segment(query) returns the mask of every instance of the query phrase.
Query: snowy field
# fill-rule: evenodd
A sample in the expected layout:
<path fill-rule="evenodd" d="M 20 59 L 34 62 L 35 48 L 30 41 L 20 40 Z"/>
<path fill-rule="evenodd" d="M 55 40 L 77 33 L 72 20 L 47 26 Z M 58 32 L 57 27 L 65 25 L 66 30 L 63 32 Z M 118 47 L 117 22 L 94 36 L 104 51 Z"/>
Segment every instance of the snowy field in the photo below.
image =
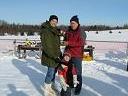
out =
<path fill-rule="evenodd" d="M 128 34 L 128 30 L 123 30 L 124 32 L 120 31 L 123 33 L 118 33 L 119 29 L 118 31 L 115 30 L 111 35 L 108 30 L 107 34 L 106 32 L 99 32 L 99 34 L 95 34 L 95 32 L 91 32 L 87 33 L 87 40 L 102 41 L 119 41 L 119 43 L 109 42 L 96 42 L 88 41 L 87 43 L 88 45 L 92 45 L 95 47 L 94 54 L 94 61 L 86 62 L 88 61 L 83 61 L 82 66 L 83 70 L 83 86 L 81 94 L 78 96 L 128 96 L 128 73 L 126 70 L 126 63 L 127 57 L 126 52 L 128 39 L 127 38 Z M 0 96 L 42 96 L 43 93 L 41 89 L 41 85 L 43 85 L 45 75 L 46 75 L 47 68 L 45 67 L 40 64 L 40 59 L 36 59 L 34 54 L 29 56 L 25 59 L 18 59 L 13 53 L 14 48 L 13 41 L 15 39 L 24 39 L 26 38 L 39 40 L 39 37 L 29 37 L 23 36 L 25 37 L 18 36 L 20 37 L 14 36 L 4 36 L 0 37 Z M 60 85 L 57 76 L 56 81 L 57 85 L 59 90 L 60 90 Z"/>
<path fill-rule="evenodd" d="M 112 33 L 108 33 L 110 32 L 110 30 L 104 31 L 88 31 L 90 32 L 86 31 L 86 33 L 88 37 L 87 39 L 89 40 L 100 41 L 113 41 L 124 42 L 128 42 L 128 37 L 127 39 L 128 33 L 128 29 L 122 29 L 118 30 L 111 30 Z M 98 32 L 98 34 L 95 33 Z"/>

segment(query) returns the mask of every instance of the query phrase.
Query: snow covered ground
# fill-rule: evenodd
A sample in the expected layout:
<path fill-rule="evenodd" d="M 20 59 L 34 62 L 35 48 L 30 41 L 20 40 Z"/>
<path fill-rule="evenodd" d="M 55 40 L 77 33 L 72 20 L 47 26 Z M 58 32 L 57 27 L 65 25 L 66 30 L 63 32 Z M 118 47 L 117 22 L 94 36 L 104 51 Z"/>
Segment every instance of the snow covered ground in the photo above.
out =
<path fill-rule="evenodd" d="M 128 73 L 126 70 L 126 59 L 127 61 L 126 50 L 127 44 L 125 43 L 120 43 L 100 42 L 90 42 L 92 41 L 86 43 L 89 45 L 93 45 L 95 47 L 94 56 L 94 61 L 89 62 L 85 61 L 84 60 L 82 64 L 83 72 L 83 87 L 80 96 L 128 96 Z M 15 37 L 0 37 L 0 48 L 0 96 L 42 96 L 41 84 L 42 86 L 43 84 L 45 75 L 46 75 L 47 68 L 41 65 L 40 63 L 40 59 L 37 59 L 33 56 L 29 56 L 25 59 L 18 59 L 13 53 L 13 40 L 11 40 L 11 39 L 18 38 L 24 38 L 22 37 L 17 37 L 13 36 Z M 113 39 L 104 39 L 104 35 L 101 36 L 100 33 L 94 35 L 94 33 L 88 33 L 88 40 L 93 40 L 90 35 L 95 36 L 100 35 L 99 37 L 93 39 L 98 41 L 98 40 L 102 41 L 103 40 L 111 41 Z M 126 32 L 124 35 L 120 35 L 124 37 L 122 37 L 118 38 L 117 36 L 119 42 L 124 40 L 121 38 L 127 39 L 126 36 Z M 59 83 L 58 78 L 56 78 L 56 82 L 58 86 L 59 91 L 60 87 Z M 117 34 L 115 34 L 115 35 L 112 32 L 112 35 L 114 39 Z M 6 39 L 10 39 L 10 40 L 4 40 Z M 106 33 L 103 34 L 107 34 L 108 33 Z M 115 39 L 113 40 L 117 40 L 117 39 Z M 127 35 L 128 37 L 128 32 Z"/>
<path fill-rule="evenodd" d="M 103 31 L 88 31 L 90 32 L 86 31 L 85 31 L 88 37 L 87 38 L 88 40 L 101 41 L 115 41 L 124 42 L 128 42 L 128 38 L 127 37 L 128 33 L 128 29 L 122 29 L 118 30 L 109 30 L 105 31 L 107 30 Z M 113 33 L 108 33 L 111 31 Z M 98 34 L 95 33 L 98 32 Z M 120 32 L 122 33 L 119 33 Z"/>

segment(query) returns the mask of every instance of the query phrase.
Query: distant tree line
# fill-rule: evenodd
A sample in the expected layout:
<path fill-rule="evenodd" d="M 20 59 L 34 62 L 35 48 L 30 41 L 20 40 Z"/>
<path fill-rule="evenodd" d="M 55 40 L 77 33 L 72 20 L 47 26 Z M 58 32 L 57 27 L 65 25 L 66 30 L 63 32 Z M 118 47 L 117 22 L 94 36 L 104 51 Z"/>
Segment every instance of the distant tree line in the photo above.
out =
<path fill-rule="evenodd" d="M 8 33 L 10 35 L 14 35 L 23 34 L 21 33 L 25 32 L 29 35 L 33 35 L 35 31 L 36 32 L 39 32 L 40 30 L 40 26 L 38 25 L 33 25 L 19 24 L 14 24 L 16 23 L 10 24 L 3 20 L 0 20 L 0 35 L 4 35 L 4 33 Z"/>
<path fill-rule="evenodd" d="M 82 31 L 97 31 L 108 30 L 121 29 L 128 29 L 128 24 L 123 25 L 125 26 L 117 26 L 113 27 L 104 25 L 92 25 L 88 26 L 82 25 L 81 28 Z M 63 30 L 69 29 L 68 28 L 68 26 L 66 25 L 60 25 L 59 28 Z"/>
<path fill-rule="evenodd" d="M 10 35 L 16 35 L 24 33 L 24 32 L 28 34 L 26 35 L 33 35 L 35 31 L 36 32 L 39 33 L 40 31 L 40 25 L 34 25 L 20 24 L 16 24 L 14 23 L 10 24 L 7 22 L 3 20 L 0 20 L 0 35 L 4 35 L 6 33 Z M 107 30 L 122 29 L 128 29 L 128 24 L 123 25 L 125 26 L 118 26 L 114 27 L 103 25 L 92 25 L 88 26 L 82 25 L 81 27 L 82 31 L 96 31 Z M 60 24 L 59 29 L 65 30 L 68 29 L 68 26 L 66 25 L 61 25 Z"/>

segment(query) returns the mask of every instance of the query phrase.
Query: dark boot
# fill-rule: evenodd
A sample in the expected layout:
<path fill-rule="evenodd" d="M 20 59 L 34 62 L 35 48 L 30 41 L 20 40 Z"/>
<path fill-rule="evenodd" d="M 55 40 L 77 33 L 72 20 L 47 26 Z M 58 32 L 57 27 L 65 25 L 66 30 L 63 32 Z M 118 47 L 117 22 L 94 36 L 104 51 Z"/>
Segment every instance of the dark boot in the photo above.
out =
<path fill-rule="evenodd" d="M 81 91 L 81 86 L 78 84 L 76 88 L 75 87 L 74 95 L 79 95 Z"/>
<path fill-rule="evenodd" d="M 68 86 L 67 91 L 65 91 L 62 89 L 60 94 L 62 95 L 60 96 L 71 96 L 71 88 L 69 87 Z"/>

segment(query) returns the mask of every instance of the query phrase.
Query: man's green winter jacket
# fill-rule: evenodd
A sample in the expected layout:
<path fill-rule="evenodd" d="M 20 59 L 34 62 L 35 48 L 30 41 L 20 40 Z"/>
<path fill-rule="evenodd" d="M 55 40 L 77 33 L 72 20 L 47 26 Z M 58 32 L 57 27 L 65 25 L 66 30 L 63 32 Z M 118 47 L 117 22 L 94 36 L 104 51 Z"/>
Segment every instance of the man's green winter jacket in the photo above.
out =
<path fill-rule="evenodd" d="M 56 63 L 55 60 L 55 59 L 61 55 L 60 46 L 59 31 L 58 33 L 57 27 L 52 27 L 48 21 L 46 21 L 46 22 L 42 24 L 41 29 L 40 35 L 42 48 L 42 54 L 41 61 L 42 65 L 44 65 L 50 67 L 57 67 L 58 65 L 57 61 Z"/>

